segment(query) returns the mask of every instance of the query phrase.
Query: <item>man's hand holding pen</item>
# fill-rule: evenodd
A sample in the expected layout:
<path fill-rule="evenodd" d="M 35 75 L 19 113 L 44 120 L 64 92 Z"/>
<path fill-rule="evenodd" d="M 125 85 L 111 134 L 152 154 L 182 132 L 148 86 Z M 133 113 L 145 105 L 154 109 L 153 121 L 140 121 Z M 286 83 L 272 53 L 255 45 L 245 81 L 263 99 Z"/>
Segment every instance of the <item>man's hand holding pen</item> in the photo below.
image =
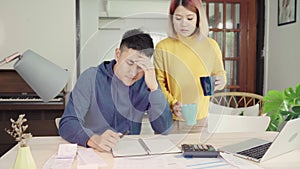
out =
<path fill-rule="evenodd" d="M 129 130 L 127 130 L 119 137 L 122 138 L 124 137 L 124 135 L 128 135 L 129 134 Z"/>
<path fill-rule="evenodd" d="M 125 133 L 124 134 L 120 133 L 117 133 L 113 131 L 108 129 L 101 135 L 94 134 L 96 135 L 94 135 L 88 140 L 87 145 L 93 148 L 94 148 L 99 151 L 111 151 L 112 148 L 118 143 Z"/>

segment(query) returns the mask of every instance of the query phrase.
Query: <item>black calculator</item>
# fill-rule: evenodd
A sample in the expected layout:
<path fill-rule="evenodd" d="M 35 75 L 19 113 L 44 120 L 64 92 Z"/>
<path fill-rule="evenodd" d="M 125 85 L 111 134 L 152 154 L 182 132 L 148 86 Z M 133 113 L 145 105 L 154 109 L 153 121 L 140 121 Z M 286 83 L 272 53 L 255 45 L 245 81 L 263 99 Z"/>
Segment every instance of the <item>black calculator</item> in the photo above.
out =
<path fill-rule="evenodd" d="M 206 144 L 182 144 L 181 146 L 184 158 L 185 157 L 190 157 L 207 158 L 215 158 L 219 156 L 219 151 L 216 150 L 212 145 Z"/>

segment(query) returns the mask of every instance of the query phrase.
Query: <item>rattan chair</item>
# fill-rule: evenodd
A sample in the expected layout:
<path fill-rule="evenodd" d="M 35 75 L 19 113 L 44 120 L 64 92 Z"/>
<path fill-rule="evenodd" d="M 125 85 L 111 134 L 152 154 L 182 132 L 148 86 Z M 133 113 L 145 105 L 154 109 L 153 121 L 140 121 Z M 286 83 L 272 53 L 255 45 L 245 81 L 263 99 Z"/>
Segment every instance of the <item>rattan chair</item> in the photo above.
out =
<path fill-rule="evenodd" d="M 262 115 L 263 113 L 263 108 L 262 110 L 263 104 L 263 96 L 257 94 L 245 92 L 217 92 L 219 93 L 215 93 L 211 98 L 211 102 L 216 104 L 228 107 L 237 108 L 253 106 L 257 104 L 259 104 L 259 115 Z"/>
<path fill-rule="evenodd" d="M 218 133 L 239 132 L 265 132 L 268 126 L 270 121 L 270 117 L 268 116 L 240 116 L 234 115 L 214 114 L 209 114 L 208 117 L 208 127 L 207 129 L 209 133 Z"/>

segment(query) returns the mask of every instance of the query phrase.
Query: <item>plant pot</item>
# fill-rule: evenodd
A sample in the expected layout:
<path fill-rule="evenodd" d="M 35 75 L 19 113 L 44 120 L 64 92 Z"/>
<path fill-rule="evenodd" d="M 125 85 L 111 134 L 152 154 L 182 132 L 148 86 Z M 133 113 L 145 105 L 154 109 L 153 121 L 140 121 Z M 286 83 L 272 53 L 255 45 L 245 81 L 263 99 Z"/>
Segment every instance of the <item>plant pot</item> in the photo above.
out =
<path fill-rule="evenodd" d="M 36 165 L 31 153 L 30 149 L 31 148 L 27 146 L 25 147 L 19 147 L 18 152 L 14 166 L 14 169 L 36 169 Z"/>

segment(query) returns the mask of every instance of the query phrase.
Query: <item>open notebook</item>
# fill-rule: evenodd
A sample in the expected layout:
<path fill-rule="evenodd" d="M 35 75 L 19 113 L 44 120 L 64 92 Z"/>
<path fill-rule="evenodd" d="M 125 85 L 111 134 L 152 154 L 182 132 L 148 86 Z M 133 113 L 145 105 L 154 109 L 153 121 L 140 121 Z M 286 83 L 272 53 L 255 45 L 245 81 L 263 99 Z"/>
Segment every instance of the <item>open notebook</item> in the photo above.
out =
<path fill-rule="evenodd" d="M 161 154 L 174 153 L 180 153 L 181 151 L 178 147 L 167 138 L 159 138 L 155 137 L 157 138 L 151 138 L 141 139 L 143 138 L 135 139 L 121 139 L 121 141 L 112 149 L 112 153 L 114 157 L 138 156 L 147 155 Z"/>

